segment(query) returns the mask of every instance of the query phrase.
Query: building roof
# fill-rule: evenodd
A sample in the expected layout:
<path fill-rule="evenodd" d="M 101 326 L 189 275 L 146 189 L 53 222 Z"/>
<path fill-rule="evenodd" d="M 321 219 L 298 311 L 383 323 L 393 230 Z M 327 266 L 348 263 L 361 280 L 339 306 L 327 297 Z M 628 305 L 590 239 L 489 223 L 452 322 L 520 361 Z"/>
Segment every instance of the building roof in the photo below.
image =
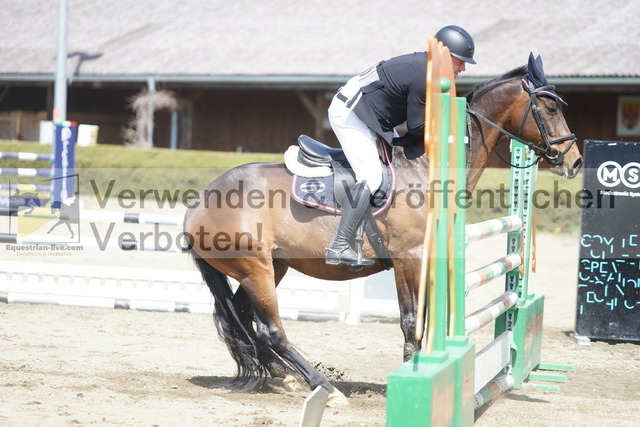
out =
<path fill-rule="evenodd" d="M 153 77 L 160 81 L 241 83 L 258 81 L 288 83 L 317 81 L 340 82 L 383 59 L 401 54 L 425 49 L 427 36 L 447 24 L 457 24 L 468 30 L 475 39 L 477 65 L 468 66 L 463 78 L 469 81 L 495 76 L 526 63 L 529 52 L 542 55 L 547 75 L 552 78 L 580 81 L 604 80 L 640 84 L 640 3 L 636 0 L 539 0 L 535 2 L 518 0 L 410 0 L 395 2 L 384 0 L 232 0 L 68 0 L 68 71 L 76 81 L 143 80 Z M 49 0 L 0 0 L 0 80 L 53 81 L 56 68 L 57 8 Z"/>

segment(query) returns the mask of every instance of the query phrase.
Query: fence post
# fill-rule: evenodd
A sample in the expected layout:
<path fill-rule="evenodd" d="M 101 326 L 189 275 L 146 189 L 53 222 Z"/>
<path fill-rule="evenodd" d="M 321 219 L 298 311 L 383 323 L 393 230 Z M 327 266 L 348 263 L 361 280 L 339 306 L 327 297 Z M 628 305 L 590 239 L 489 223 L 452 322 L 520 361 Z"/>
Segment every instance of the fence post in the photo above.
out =
<path fill-rule="evenodd" d="M 453 217 L 452 222 L 449 226 L 450 234 L 448 244 L 451 250 L 449 258 L 450 268 L 448 296 L 449 300 L 449 318 L 447 346 L 447 350 L 455 365 L 455 375 L 454 379 L 455 389 L 453 426 L 472 426 L 474 421 L 474 388 L 475 344 L 471 342 L 465 332 L 465 277 L 466 273 L 465 254 L 465 227 L 466 217 L 465 210 L 467 201 L 466 192 L 466 181 L 467 177 L 466 164 L 466 115 L 467 107 L 466 98 L 460 97 L 455 100 L 457 123 L 457 128 L 452 131 L 454 138 L 453 143 L 454 147 L 449 166 L 451 186 L 453 205 L 449 206 Z"/>
<path fill-rule="evenodd" d="M 508 273 L 505 280 L 505 291 L 517 292 L 520 301 L 495 321 L 495 337 L 499 336 L 506 331 L 513 331 L 511 363 L 511 374 L 514 379 L 514 388 L 521 388 L 523 383 L 531 372 L 540 364 L 541 358 L 542 334 L 542 326 L 544 306 L 544 295 L 529 294 L 528 283 L 529 275 L 532 265 L 531 253 L 533 202 L 537 169 L 536 154 L 517 141 L 512 141 L 511 145 L 512 155 L 512 162 L 516 167 L 511 167 L 511 186 L 510 190 L 511 200 L 510 215 L 519 215 L 523 221 L 522 229 L 508 233 L 507 253 L 520 253 L 522 261 L 520 268 Z"/>

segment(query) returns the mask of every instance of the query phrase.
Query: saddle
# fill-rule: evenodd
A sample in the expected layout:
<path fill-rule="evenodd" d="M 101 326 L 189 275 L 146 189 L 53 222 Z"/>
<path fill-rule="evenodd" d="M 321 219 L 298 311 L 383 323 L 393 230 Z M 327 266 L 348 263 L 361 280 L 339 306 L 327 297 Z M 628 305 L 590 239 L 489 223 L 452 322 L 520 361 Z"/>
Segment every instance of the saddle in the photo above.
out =
<path fill-rule="evenodd" d="M 298 145 L 289 147 L 285 155 L 285 165 L 293 174 L 291 196 L 297 202 L 308 207 L 318 209 L 338 215 L 342 214 L 341 206 L 348 202 L 351 190 L 356 183 L 355 175 L 346 158 L 342 149 L 332 148 L 306 135 L 301 135 L 298 139 Z M 364 232 L 385 269 L 391 268 L 391 264 L 383 242 L 381 234 L 373 218 L 385 212 L 392 203 L 395 186 L 395 172 L 391 164 L 391 148 L 383 144 L 382 162 L 384 171 L 382 185 L 372 198 L 372 208 L 370 213 L 366 215 L 356 234 L 356 250 L 361 251 L 361 239 Z"/>

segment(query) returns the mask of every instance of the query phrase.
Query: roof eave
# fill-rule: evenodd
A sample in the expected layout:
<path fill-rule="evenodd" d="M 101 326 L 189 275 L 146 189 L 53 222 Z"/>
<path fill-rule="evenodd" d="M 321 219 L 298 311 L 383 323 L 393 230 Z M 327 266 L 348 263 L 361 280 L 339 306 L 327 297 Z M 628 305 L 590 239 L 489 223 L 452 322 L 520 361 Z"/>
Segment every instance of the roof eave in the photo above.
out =
<path fill-rule="evenodd" d="M 345 83 L 352 76 L 344 75 L 164 75 L 160 74 L 136 75 L 115 74 L 111 75 L 83 75 L 71 76 L 70 83 L 85 83 L 98 84 L 113 83 L 146 84 L 150 81 L 160 83 L 190 85 L 225 86 L 229 87 L 238 86 L 304 87 L 336 87 Z M 587 76 L 557 77 L 549 76 L 550 83 L 560 86 L 640 86 L 640 77 L 636 76 L 623 77 L 619 76 Z M 55 79 L 55 74 L 0 74 L 0 82 L 31 83 L 53 83 Z M 471 87 L 488 79 L 493 76 L 470 76 L 457 78 L 456 82 L 459 87 Z"/>
<path fill-rule="evenodd" d="M 318 76 L 314 75 L 160 75 L 117 75 L 81 75 L 73 76 L 68 80 L 72 83 L 90 83 L 97 84 L 114 83 L 145 84 L 151 81 L 158 83 L 194 85 L 239 86 L 262 86 L 266 85 L 273 86 L 340 86 L 348 80 L 351 76 L 331 75 Z M 0 74 L 0 82 L 32 83 L 52 83 L 56 80 L 54 74 Z"/>

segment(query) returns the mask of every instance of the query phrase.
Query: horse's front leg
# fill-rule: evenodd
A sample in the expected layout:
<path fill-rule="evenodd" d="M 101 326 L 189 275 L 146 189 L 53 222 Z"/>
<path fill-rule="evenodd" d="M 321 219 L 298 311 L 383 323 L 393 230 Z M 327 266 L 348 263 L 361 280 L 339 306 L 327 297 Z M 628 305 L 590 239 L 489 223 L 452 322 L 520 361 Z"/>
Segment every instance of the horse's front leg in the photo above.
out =
<path fill-rule="evenodd" d="M 394 262 L 394 268 L 396 285 L 400 312 L 400 322 L 404 337 L 403 359 L 405 362 L 411 359 L 414 354 L 418 352 L 421 348 L 422 342 L 415 339 L 416 323 L 418 300 L 418 294 L 420 274 L 420 259 L 402 259 L 404 260 Z"/>

